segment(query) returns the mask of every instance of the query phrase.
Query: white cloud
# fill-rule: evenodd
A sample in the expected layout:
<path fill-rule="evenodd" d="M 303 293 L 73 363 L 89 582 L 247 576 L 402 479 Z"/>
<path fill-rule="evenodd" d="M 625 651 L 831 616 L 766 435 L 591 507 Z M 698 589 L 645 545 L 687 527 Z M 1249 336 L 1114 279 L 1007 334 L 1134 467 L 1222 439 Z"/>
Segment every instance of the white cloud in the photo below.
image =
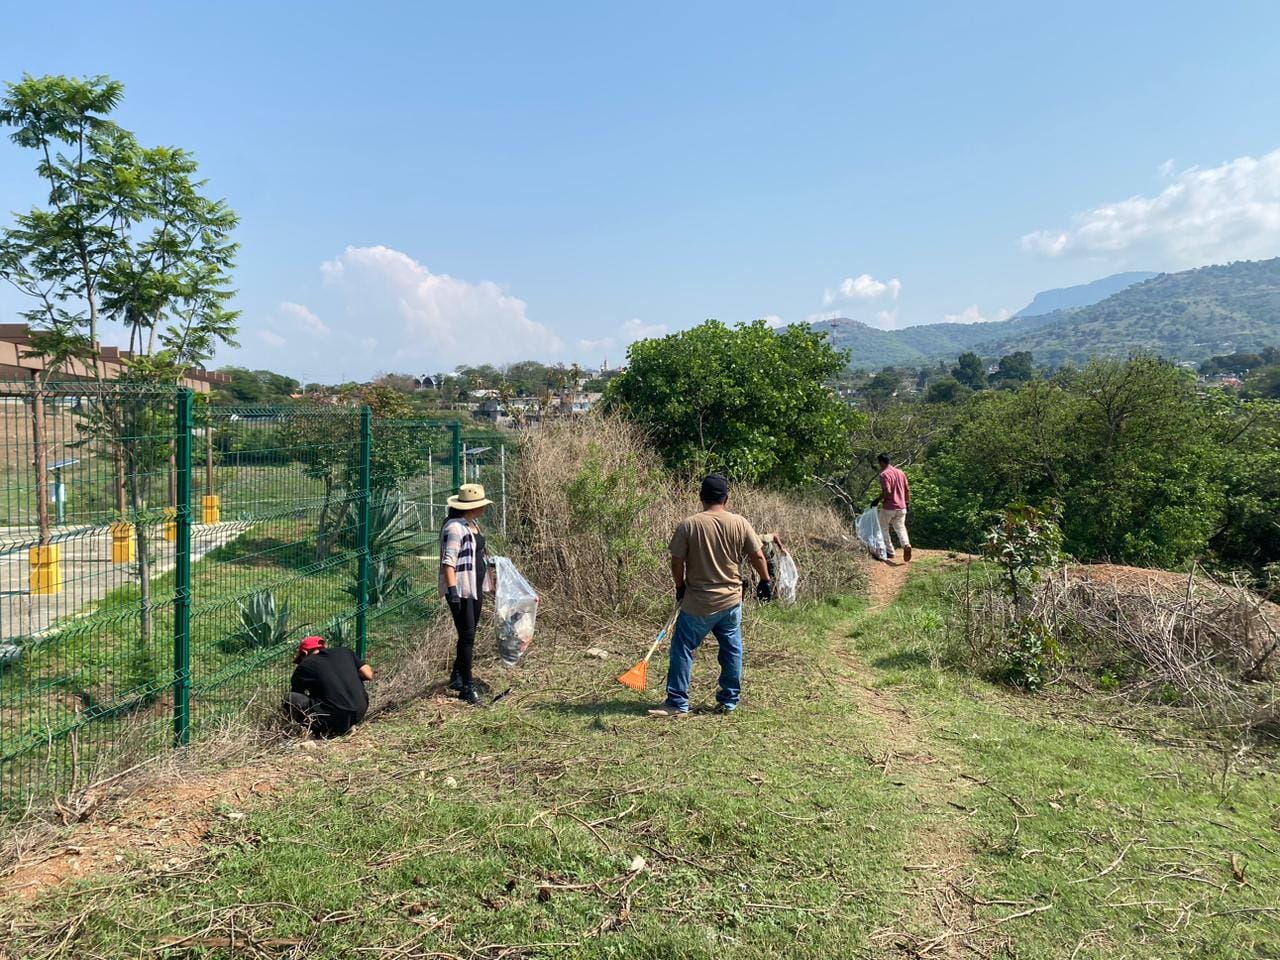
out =
<path fill-rule="evenodd" d="M 595 339 L 579 339 L 575 345 L 575 350 L 591 364 L 608 358 L 611 364 L 622 361 L 629 346 L 638 340 L 656 338 L 666 336 L 670 331 L 666 324 L 647 324 L 637 318 L 632 318 L 610 333 L 603 337 Z"/>
<path fill-rule="evenodd" d="M 896 278 L 886 281 L 881 281 L 865 273 L 855 277 L 846 277 L 834 291 L 829 289 L 824 292 L 823 305 L 828 306 L 838 301 L 877 299 L 887 294 L 893 299 L 897 299 L 901 290 L 901 282 Z"/>
<path fill-rule="evenodd" d="M 770 329 L 778 329 L 787 325 L 783 319 L 777 315 L 771 314 L 761 318 Z"/>
<path fill-rule="evenodd" d="M 349 323 L 344 325 L 366 350 L 383 343 L 380 369 L 447 369 L 459 363 L 485 361 L 499 364 L 524 359 L 548 359 L 562 351 L 563 343 L 549 328 L 529 318 L 526 303 L 491 281 L 471 282 L 443 274 L 436 274 L 406 254 L 385 246 L 348 247 L 337 257 L 321 265 L 325 285 L 334 293 Z"/>
<path fill-rule="evenodd" d="M 320 320 L 318 316 L 305 306 L 300 304 L 286 301 L 279 305 L 276 312 L 280 315 L 293 321 L 306 332 L 320 336 L 327 336 L 330 332 L 330 328 Z"/>
<path fill-rule="evenodd" d="M 1174 175 L 1176 168 L 1175 162 L 1173 158 L 1169 158 L 1159 165 L 1157 169 L 1157 173 L 1161 179 L 1169 179 Z"/>
<path fill-rule="evenodd" d="M 285 338 L 268 329 L 257 330 L 257 337 L 262 341 L 272 347 L 277 348 L 285 346 L 287 342 Z"/>
<path fill-rule="evenodd" d="M 976 304 L 968 307 L 956 314 L 944 315 L 942 322 L 966 324 L 992 322 L 996 322 L 1008 319 L 1011 315 L 1011 311 L 1006 308 L 1000 308 L 991 316 L 984 315 Z"/>
<path fill-rule="evenodd" d="M 1186 267 L 1230 260 L 1269 257 L 1280 254 L 1280 149 L 1257 158 L 1245 156 L 1208 169 L 1190 168 L 1174 174 L 1172 164 L 1162 165 L 1159 172 L 1171 182 L 1154 197 L 1135 196 L 1078 214 L 1068 229 L 1035 231 L 1020 238 L 1024 250 L 1051 257 L 1069 255 L 1096 256 L 1119 261 L 1141 260 L 1171 267 Z"/>

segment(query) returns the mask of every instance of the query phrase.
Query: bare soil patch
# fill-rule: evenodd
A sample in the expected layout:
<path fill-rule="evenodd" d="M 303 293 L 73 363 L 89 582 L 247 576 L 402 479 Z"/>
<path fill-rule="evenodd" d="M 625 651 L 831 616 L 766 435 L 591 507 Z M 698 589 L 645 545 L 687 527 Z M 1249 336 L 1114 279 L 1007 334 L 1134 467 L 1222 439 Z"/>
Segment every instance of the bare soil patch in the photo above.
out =
<path fill-rule="evenodd" d="M 887 561 L 876 561 L 869 558 L 862 563 L 868 582 L 868 592 L 872 610 L 879 609 L 893 602 L 901 591 L 910 572 L 911 564 L 903 560 L 900 550 L 895 559 Z M 967 555 L 952 551 L 918 548 L 913 550 L 913 563 L 928 560 L 940 560 L 953 563 L 961 563 L 969 559 Z"/>

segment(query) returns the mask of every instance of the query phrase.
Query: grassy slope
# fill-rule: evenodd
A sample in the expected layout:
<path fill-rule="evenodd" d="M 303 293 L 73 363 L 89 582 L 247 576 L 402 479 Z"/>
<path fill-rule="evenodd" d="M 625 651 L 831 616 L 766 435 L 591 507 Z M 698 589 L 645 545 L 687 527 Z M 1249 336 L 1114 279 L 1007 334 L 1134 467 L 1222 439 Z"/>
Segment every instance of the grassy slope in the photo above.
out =
<path fill-rule="evenodd" d="M 1280 836 L 1274 774 L 1238 777 L 1224 800 L 1213 788 L 1213 759 L 1055 716 L 1051 707 L 939 669 L 945 573 L 921 569 L 895 605 L 874 612 L 854 600 L 797 611 L 770 611 L 749 625 L 745 709 L 734 717 L 652 722 L 641 715 L 642 700 L 611 683 L 612 666 L 581 657 L 582 640 L 543 645 L 512 693 L 487 711 L 427 700 L 288 764 L 293 789 L 216 820 L 195 864 L 172 867 L 141 859 L 112 883 L 90 880 L 91 896 L 54 896 L 11 912 L 13 956 L 45 955 L 80 918 L 64 947 L 78 957 L 136 956 L 164 936 L 252 934 L 303 940 L 296 956 L 497 956 L 642 957 L 961 955 L 967 943 L 980 953 L 1024 957 L 1228 957 L 1280 955 Z M 711 700 L 714 658 L 704 649 L 695 676 L 700 699 Z M 228 951 L 188 945 L 159 956 L 223 956 Z M 1231 852 L 1246 869 L 1247 886 L 1232 879 Z M 934 905 L 960 899 L 960 913 Z M 632 876 L 635 855 L 649 865 Z"/>

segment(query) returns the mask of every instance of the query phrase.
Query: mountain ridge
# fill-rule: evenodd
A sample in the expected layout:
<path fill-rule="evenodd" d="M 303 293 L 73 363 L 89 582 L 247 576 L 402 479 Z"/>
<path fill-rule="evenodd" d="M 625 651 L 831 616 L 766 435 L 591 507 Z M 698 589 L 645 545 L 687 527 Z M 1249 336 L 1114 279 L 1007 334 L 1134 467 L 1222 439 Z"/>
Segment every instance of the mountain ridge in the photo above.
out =
<path fill-rule="evenodd" d="M 1155 278 L 1160 273 L 1147 271 L 1129 271 L 1115 274 L 1082 284 L 1050 289 L 1037 293 L 1028 305 L 1015 313 L 1013 317 L 1042 315 L 1065 309 L 1073 309 L 1090 306 L 1136 283 Z"/>
<path fill-rule="evenodd" d="M 1268 260 L 1236 262 L 1159 275 L 1130 285 L 1091 305 L 976 324 L 936 323 L 885 331 L 845 317 L 811 324 L 816 331 L 827 332 L 834 346 L 850 350 L 852 368 L 877 369 L 884 366 L 925 365 L 941 360 L 954 360 L 959 353 L 971 350 L 990 360 L 1019 350 L 1030 350 L 1037 364 L 1059 365 L 1083 362 L 1094 356 L 1123 358 L 1138 353 L 1152 353 L 1176 361 L 1199 361 L 1216 354 L 1257 349 L 1280 342 L 1280 257 Z"/>

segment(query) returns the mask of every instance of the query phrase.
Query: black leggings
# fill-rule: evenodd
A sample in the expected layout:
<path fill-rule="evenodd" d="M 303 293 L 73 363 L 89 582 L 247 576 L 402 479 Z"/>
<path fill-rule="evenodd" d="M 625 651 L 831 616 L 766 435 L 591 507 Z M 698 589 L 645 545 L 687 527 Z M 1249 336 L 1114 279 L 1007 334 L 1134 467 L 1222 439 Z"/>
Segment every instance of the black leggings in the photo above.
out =
<path fill-rule="evenodd" d="M 458 636 L 456 654 L 452 673 L 458 677 L 464 687 L 470 686 L 473 680 L 472 671 L 476 628 L 481 614 L 481 600 L 477 598 L 462 598 L 458 606 L 450 608 Z"/>

